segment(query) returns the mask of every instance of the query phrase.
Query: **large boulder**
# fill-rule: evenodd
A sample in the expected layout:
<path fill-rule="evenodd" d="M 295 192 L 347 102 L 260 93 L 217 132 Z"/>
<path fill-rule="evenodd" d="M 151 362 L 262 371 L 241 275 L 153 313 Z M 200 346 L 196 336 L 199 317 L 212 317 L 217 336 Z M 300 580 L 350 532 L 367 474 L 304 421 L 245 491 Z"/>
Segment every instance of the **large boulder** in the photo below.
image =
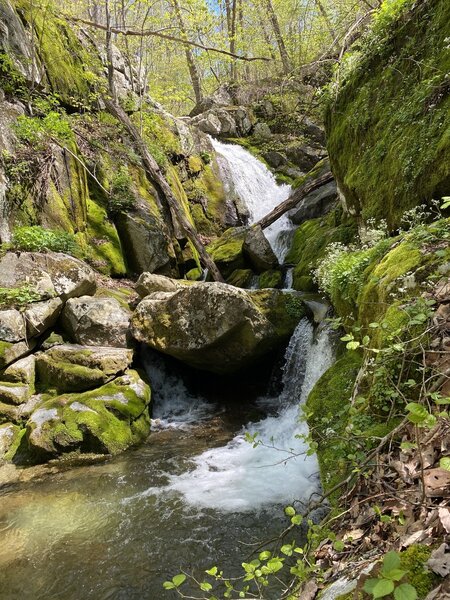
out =
<path fill-rule="evenodd" d="M 115 454 L 134 444 L 141 442 L 147 437 L 150 427 L 148 408 L 150 401 L 150 388 L 140 377 L 136 371 L 128 371 L 124 375 L 97 389 L 79 394 L 66 394 L 43 402 L 31 415 L 26 426 L 26 438 L 19 449 L 17 460 L 41 462 L 69 451 Z"/>
<path fill-rule="evenodd" d="M 141 274 L 136 283 L 135 288 L 140 297 L 144 297 L 151 293 L 159 291 L 166 292 L 173 292 L 180 288 L 182 284 L 177 280 L 164 276 L 146 272 Z"/>
<path fill-rule="evenodd" d="M 296 224 L 299 225 L 308 220 L 324 216 L 334 208 L 339 200 L 337 188 L 335 181 L 331 181 L 310 193 L 301 201 L 298 207 L 294 210 L 290 216 L 291 220 Z"/>
<path fill-rule="evenodd" d="M 218 373 L 229 373 L 240 369 L 277 347 L 290 336 L 299 319 L 306 314 L 305 306 L 300 299 L 276 290 L 265 290 L 261 292 L 247 292 L 222 283 L 200 283 L 172 292 L 155 292 L 142 300 L 132 317 L 132 334 L 138 341 L 143 342 L 155 349 L 172 356 L 194 367 Z"/>
<path fill-rule="evenodd" d="M 33 303 L 25 310 L 25 318 L 28 337 L 34 337 L 40 335 L 55 324 L 63 307 L 63 301 L 58 297 L 42 301 Z"/>
<path fill-rule="evenodd" d="M 39 294 L 43 299 L 58 296 L 63 300 L 70 298 L 94 293 L 96 288 L 96 279 L 94 270 L 83 262 L 66 254 L 50 252 L 46 253 L 24 252 L 16 253 L 8 252 L 0 260 L 0 287 L 7 288 L 19 288 L 24 287 L 31 288 Z"/>
<path fill-rule="evenodd" d="M 22 341 L 15 343 L 0 341 L 0 370 L 6 367 L 18 359 L 30 353 L 36 344 L 35 340 L 30 340 L 26 341 Z"/>
<path fill-rule="evenodd" d="M 133 351 L 125 348 L 97 347 L 65 344 L 58 346 L 54 346 L 45 352 L 37 355 L 36 362 L 38 381 L 42 389 L 55 389 L 59 392 L 77 392 L 95 388 L 104 384 L 125 371 L 131 364 L 133 357 Z"/>
<path fill-rule="evenodd" d="M 245 237 L 243 247 L 243 252 L 245 257 L 257 273 L 261 273 L 279 266 L 278 260 L 271 247 L 260 226 L 254 226 L 249 229 Z"/>
<path fill-rule="evenodd" d="M 123 307 L 116 298 L 100 298 L 88 296 L 68 300 L 62 314 L 62 325 L 75 343 L 91 346 L 109 346 L 122 348 L 127 346 L 129 324 L 131 312 Z"/>

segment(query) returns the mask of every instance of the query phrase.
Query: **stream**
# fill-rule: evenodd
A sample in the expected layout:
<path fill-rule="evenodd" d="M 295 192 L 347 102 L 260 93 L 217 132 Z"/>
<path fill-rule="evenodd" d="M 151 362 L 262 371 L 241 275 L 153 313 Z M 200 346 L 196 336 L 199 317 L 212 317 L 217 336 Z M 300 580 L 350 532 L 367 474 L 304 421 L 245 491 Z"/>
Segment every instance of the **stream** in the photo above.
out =
<path fill-rule="evenodd" d="M 162 582 L 181 570 L 198 572 L 217 564 L 229 575 L 240 573 L 240 563 L 248 557 L 248 543 L 265 541 L 287 525 L 282 506 L 296 502 L 298 507 L 319 489 L 317 460 L 314 456 L 306 456 L 301 435 L 307 433 L 306 425 L 298 420 L 299 407 L 317 380 L 334 361 L 333 345 L 326 327 L 315 327 L 304 318 L 297 327 L 286 350 L 279 375 L 280 384 L 250 399 L 244 407 L 233 391 L 225 400 L 212 392 L 203 395 L 193 388 L 173 363 L 151 352 L 144 352 L 141 358 L 152 384 L 153 400 L 153 431 L 145 444 L 103 462 L 67 468 L 52 465 L 28 469 L 31 476 L 2 487 L 0 474 L 0 599 L 5 600 L 108 600 L 162 600 L 173 597 L 162 590 Z M 228 164 L 228 183 L 247 205 L 252 223 L 289 195 L 289 186 L 278 186 L 266 167 L 242 148 L 214 141 L 215 149 Z M 274 226 L 267 236 L 279 258 L 283 259 L 292 230 L 287 218 Z M 245 438 L 246 431 L 260 442 L 255 448 Z M 240 396 L 248 394 L 244 385 Z M 275 590 L 271 600 L 278 600 Z"/>

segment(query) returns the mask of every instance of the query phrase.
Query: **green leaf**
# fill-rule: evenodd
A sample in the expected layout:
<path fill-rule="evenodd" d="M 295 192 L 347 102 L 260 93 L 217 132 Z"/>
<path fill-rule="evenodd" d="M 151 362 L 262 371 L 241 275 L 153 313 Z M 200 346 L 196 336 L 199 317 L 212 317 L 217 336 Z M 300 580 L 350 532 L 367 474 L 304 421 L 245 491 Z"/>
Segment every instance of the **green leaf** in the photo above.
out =
<path fill-rule="evenodd" d="M 448 456 L 440 458 L 440 463 L 439 463 L 441 468 L 446 470 L 449 471 L 450 471 L 450 457 Z"/>
<path fill-rule="evenodd" d="M 363 337 L 362 341 L 363 345 L 368 345 L 370 343 L 370 339 L 367 335 Z"/>
<path fill-rule="evenodd" d="M 291 556 L 293 552 L 293 549 L 291 544 L 284 544 L 280 549 L 281 552 L 287 556 Z"/>
<path fill-rule="evenodd" d="M 263 561 L 268 560 L 271 556 L 271 552 L 267 550 L 265 550 L 259 554 L 259 560 Z"/>
<path fill-rule="evenodd" d="M 169 581 L 165 581 L 163 584 L 163 588 L 168 590 L 169 589 L 174 589 L 176 587 L 173 583 Z"/>
<path fill-rule="evenodd" d="M 373 588 L 372 593 L 374 599 L 381 598 L 391 594 L 395 586 L 393 581 L 386 579 L 379 579 L 377 583 Z"/>
<path fill-rule="evenodd" d="M 186 579 L 186 575 L 182 574 L 177 574 L 179 575 L 175 575 L 172 579 L 172 581 L 175 587 L 178 587 L 183 584 Z"/>
<path fill-rule="evenodd" d="M 394 596 L 395 600 L 417 600 L 417 592 L 415 588 L 409 584 L 405 583 L 400 585 L 396 588 L 394 592 Z"/>
<path fill-rule="evenodd" d="M 379 323 L 375 322 L 371 322 L 373 323 L 369 323 L 369 327 L 374 329 L 379 327 Z"/>
<path fill-rule="evenodd" d="M 406 575 L 406 571 L 404 571 L 400 569 L 393 569 L 389 571 L 384 570 L 383 568 L 382 573 L 383 577 L 390 579 L 394 581 L 399 581 Z"/>
<path fill-rule="evenodd" d="M 301 515 L 296 515 L 291 518 L 291 523 L 295 525 L 301 525 L 303 521 L 303 516 Z"/>
<path fill-rule="evenodd" d="M 345 543 L 341 540 L 337 540 L 333 543 L 333 547 L 335 551 L 339 552 L 343 551 L 345 547 Z"/>
<path fill-rule="evenodd" d="M 390 551 L 384 556 L 383 561 L 383 571 L 387 572 L 391 571 L 400 567 L 400 557 L 397 552 L 394 551 Z"/>
<path fill-rule="evenodd" d="M 213 566 L 211 569 L 204 571 L 208 574 L 212 576 L 216 576 L 218 572 L 218 570 L 217 566 Z"/>
<path fill-rule="evenodd" d="M 435 403 L 439 405 L 445 405 L 450 404 L 450 397 L 445 397 L 443 398 L 439 398 L 434 400 Z"/>
<path fill-rule="evenodd" d="M 379 579 L 372 578 L 367 580 L 366 581 L 363 588 L 366 593 L 372 594 L 375 586 L 378 583 Z"/>
<path fill-rule="evenodd" d="M 285 514 L 288 516 L 294 516 L 296 513 L 295 509 L 291 506 L 287 506 L 285 509 Z"/>
<path fill-rule="evenodd" d="M 342 342 L 343 341 L 348 342 L 348 341 L 352 341 L 354 338 L 353 334 L 348 334 L 340 338 Z"/>
<path fill-rule="evenodd" d="M 350 350 L 355 350 L 360 347 L 360 342 L 356 341 L 351 341 L 346 344 L 346 348 Z"/>
<path fill-rule="evenodd" d="M 209 591 L 212 589 L 212 585 L 210 583 L 206 582 L 201 582 L 200 585 L 200 589 L 203 591 Z"/>

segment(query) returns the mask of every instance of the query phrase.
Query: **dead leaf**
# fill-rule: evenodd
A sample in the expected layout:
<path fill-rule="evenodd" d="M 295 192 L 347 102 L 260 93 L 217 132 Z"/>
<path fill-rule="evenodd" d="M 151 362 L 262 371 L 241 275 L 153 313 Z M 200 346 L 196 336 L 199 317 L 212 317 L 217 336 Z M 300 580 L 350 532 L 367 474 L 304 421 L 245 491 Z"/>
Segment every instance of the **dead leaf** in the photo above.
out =
<path fill-rule="evenodd" d="M 301 591 L 299 596 L 299 600 L 313 600 L 316 596 L 318 589 L 318 587 L 315 581 L 311 580 L 304 585 L 304 586 Z"/>
<path fill-rule="evenodd" d="M 450 511 L 448 508 L 440 507 L 438 510 L 439 517 L 442 524 L 447 533 L 450 533 Z"/>
<path fill-rule="evenodd" d="M 428 497 L 450 497 L 450 471 L 439 468 L 435 468 L 424 472 L 425 492 Z"/>
<path fill-rule="evenodd" d="M 345 533 L 343 537 L 343 541 L 357 541 L 363 537 L 365 535 L 363 530 L 358 528 L 359 529 L 353 529 Z"/>
<path fill-rule="evenodd" d="M 442 577 L 445 577 L 450 574 L 450 553 L 446 553 L 447 548 L 447 544 L 443 543 L 432 553 L 430 558 L 426 563 L 431 570 Z"/>

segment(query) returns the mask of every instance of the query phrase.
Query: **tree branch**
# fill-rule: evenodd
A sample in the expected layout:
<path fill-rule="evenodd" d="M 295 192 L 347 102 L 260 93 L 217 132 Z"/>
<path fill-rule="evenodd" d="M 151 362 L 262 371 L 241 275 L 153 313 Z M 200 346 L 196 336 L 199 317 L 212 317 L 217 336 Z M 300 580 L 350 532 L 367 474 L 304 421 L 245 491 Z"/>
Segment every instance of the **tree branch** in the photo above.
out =
<path fill-rule="evenodd" d="M 163 33 L 159 30 L 144 30 L 140 31 L 126 28 L 111 27 L 110 30 L 112 33 L 126 36 L 151 37 L 158 37 L 166 40 L 185 44 L 207 51 L 215 52 L 229 56 L 235 59 L 249 62 L 256 61 L 272 61 L 272 59 L 268 57 L 251 57 L 239 55 L 225 50 L 208 46 L 188 40 L 172 35 Z M 74 16 L 64 15 L 68 20 L 79 23 L 105 31 L 108 30 L 107 26 Z"/>

